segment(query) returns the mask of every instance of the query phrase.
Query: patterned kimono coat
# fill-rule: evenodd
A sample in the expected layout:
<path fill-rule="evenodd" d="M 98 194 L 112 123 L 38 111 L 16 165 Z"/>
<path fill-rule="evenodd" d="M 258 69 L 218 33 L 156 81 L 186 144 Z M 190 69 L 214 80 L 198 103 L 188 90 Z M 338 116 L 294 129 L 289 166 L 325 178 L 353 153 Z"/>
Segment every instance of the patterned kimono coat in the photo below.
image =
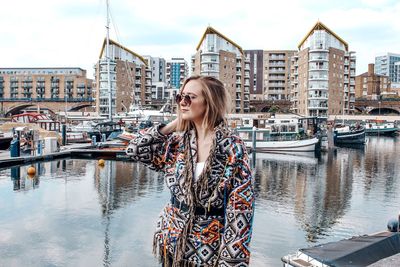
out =
<path fill-rule="evenodd" d="M 155 253 L 164 259 L 168 254 L 173 256 L 176 251 L 176 243 L 188 221 L 192 219 L 192 225 L 187 236 L 182 263 L 193 266 L 248 266 L 250 255 L 249 248 L 252 230 L 254 199 L 251 170 L 248 161 L 248 156 L 245 145 L 240 138 L 231 134 L 225 126 L 221 125 L 215 128 L 215 135 L 214 139 L 215 147 L 205 165 L 202 175 L 206 175 L 207 190 L 201 193 L 200 198 L 195 204 L 197 209 L 205 209 L 202 214 L 191 214 L 178 206 L 168 203 L 162 211 L 159 218 L 154 236 Z M 185 133 L 175 133 L 165 136 L 158 131 L 161 126 L 156 126 L 143 132 L 131 142 L 126 151 L 134 161 L 141 161 L 152 169 L 164 172 L 167 186 L 171 192 L 171 198 L 184 205 L 188 191 L 183 187 L 186 164 L 196 165 L 197 154 L 196 135 L 194 130 L 188 131 L 186 135 L 189 141 L 185 141 Z M 190 141 L 191 157 L 189 161 L 185 159 L 185 151 Z M 211 209 L 223 210 L 222 214 L 206 214 Z M 197 187 L 197 180 L 192 186 Z"/>

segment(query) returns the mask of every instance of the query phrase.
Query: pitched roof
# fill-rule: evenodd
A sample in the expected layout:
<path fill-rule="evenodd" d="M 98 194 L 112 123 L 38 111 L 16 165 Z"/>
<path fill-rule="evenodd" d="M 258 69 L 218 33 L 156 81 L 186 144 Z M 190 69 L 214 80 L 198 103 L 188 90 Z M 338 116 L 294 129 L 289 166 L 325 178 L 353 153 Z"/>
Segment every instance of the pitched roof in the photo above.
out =
<path fill-rule="evenodd" d="M 116 42 L 111 39 L 110 38 L 109 43 L 110 45 L 114 45 L 122 49 L 123 49 L 132 54 L 138 58 L 147 66 L 147 62 L 143 57 L 127 48 Z M 99 57 L 99 59 L 101 58 L 105 48 L 106 44 L 106 39 L 105 37 L 103 43 Z"/>
<path fill-rule="evenodd" d="M 215 34 L 224 39 L 228 42 L 232 44 L 238 48 L 242 55 L 243 53 L 244 55 L 243 49 L 238 45 L 234 42 L 219 32 L 210 26 L 208 26 L 201 39 L 199 43 L 196 48 L 196 50 L 199 50 L 200 47 L 207 34 Z"/>
<path fill-rule="evenodd" d="M 299 50 L 301 46 L 312 33 L 317 30 L 324 30 L 332 35 L 344 44 L 346 51 L 348 51 L 348 43 L 346 42 L 340 37 L 331 30 L 325 25 L 322 22 L 318 21 L 305 37 L 302 40 L 298 45 Z"/>

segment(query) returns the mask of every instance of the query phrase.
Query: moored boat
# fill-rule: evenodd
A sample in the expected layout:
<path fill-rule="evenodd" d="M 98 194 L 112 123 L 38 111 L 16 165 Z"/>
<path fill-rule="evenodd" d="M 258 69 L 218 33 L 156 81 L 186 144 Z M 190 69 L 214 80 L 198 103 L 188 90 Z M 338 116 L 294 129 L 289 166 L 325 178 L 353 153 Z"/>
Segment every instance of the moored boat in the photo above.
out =
<path fill-rule="evenodd" d="M 399 129 L 394 125 L 394 123 L 383 121 L 378 120 L 374 120 L 372 121 L 367 121 L 365 125 L 365 131 L 367 135 L 395 135 Z"/>
<path fill-rule="evenodd" d="M 334 129 L 334 144 L 337 145 L 361 145 L 365 144 L 365 129 L 364 127 L 360 125 L 356 126 L 342 125 L 336 125 Z"/>
<path fill-rule="evenodd" d="M 133 138 L 137 136 L 137 129 L 131 125 L 129 126 L 125 126 L 122 133 L 118 135 L 117 139 L 118 139 L 124 142 L 128 142 L 133 139 Z"/>
<path fill-rule="evenodd" d="M 0 150 L 5 150 L 9 148 L 10 146 L 11 140 L 12 142 L 13 137 L 12 133 L 0 133 Z"/>
<path fill-rule="evenodd" d="M 322 267 L 335 266 L 374 266 L 377 264 L 377 266 L 387 266 L 386 264 L 382 265 L 378 264 L 397 254 L 397 258 L 399 258 L 400 248 L 400 233 L 398 227 L 399 220 L 395 219 L 388 222 L 388 230 L 368 235 L 356 236 L 335 242 L 332 242 L 311 247 L 300 249 L 295 253 L 287 255 L 281 258 L 284 267 L 301 267 L 318 266 Z M 398 265 L 389 265 L 393 267 Z"/>
<path fill-rule="evenodd" d="M 319 140 L 317 137 L 307 135 L 302 128 L 299 128 L 299 123 L 297 119 L 291 119 L 289 120 L 275 120 L 270 124 L 266 124 L 264 128 L 254 128 L 255 132 L 255 140 L 253 140 L 253 128 L 249 127 L 238 127 L 236 130 L 245 143 L 247 147 L 254 149 L 255 144 L 255 151 L 260 152 L 276 152 L 280 153 L 295 152 L 311 152 L 316 150 Z"/>

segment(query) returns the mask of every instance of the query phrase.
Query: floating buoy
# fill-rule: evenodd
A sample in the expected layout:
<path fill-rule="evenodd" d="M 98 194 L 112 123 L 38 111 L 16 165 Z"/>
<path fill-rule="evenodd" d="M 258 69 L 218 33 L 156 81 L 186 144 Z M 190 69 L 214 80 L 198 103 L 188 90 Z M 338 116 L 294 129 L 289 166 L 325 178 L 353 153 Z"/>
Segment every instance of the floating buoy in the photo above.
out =
<path fill-rule="evenodd" d="M 34 176 L 36 173 L 36 169 L 32 166 L 27 169 L 27 174 L 30 176 Z"/>
<path fill-rule="evenodd" d="M 98 161 L 98 165 L 100 166 L 104 166 L 105 164 L 105 160 L 101 159 Z"/>

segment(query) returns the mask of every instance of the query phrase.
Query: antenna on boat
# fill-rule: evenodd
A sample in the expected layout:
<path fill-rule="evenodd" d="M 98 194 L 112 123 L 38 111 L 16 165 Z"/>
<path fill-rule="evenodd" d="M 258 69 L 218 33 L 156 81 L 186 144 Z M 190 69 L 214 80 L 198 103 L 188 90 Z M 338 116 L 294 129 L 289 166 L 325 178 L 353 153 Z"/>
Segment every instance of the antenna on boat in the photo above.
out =
<path fill-rule="evenodd" d="M 107 13 L 106 30 L 106 48 L 107 68 L 107 78 L 109 94 L 109 105 L 108 109 L 109 113 L 109 120 L 112 121 L 112 96 L 111 83 L 110 64 L 109 37 L 109 26 L 110 22 L 109 9 L 109 0 L 106 0 Z"/>

